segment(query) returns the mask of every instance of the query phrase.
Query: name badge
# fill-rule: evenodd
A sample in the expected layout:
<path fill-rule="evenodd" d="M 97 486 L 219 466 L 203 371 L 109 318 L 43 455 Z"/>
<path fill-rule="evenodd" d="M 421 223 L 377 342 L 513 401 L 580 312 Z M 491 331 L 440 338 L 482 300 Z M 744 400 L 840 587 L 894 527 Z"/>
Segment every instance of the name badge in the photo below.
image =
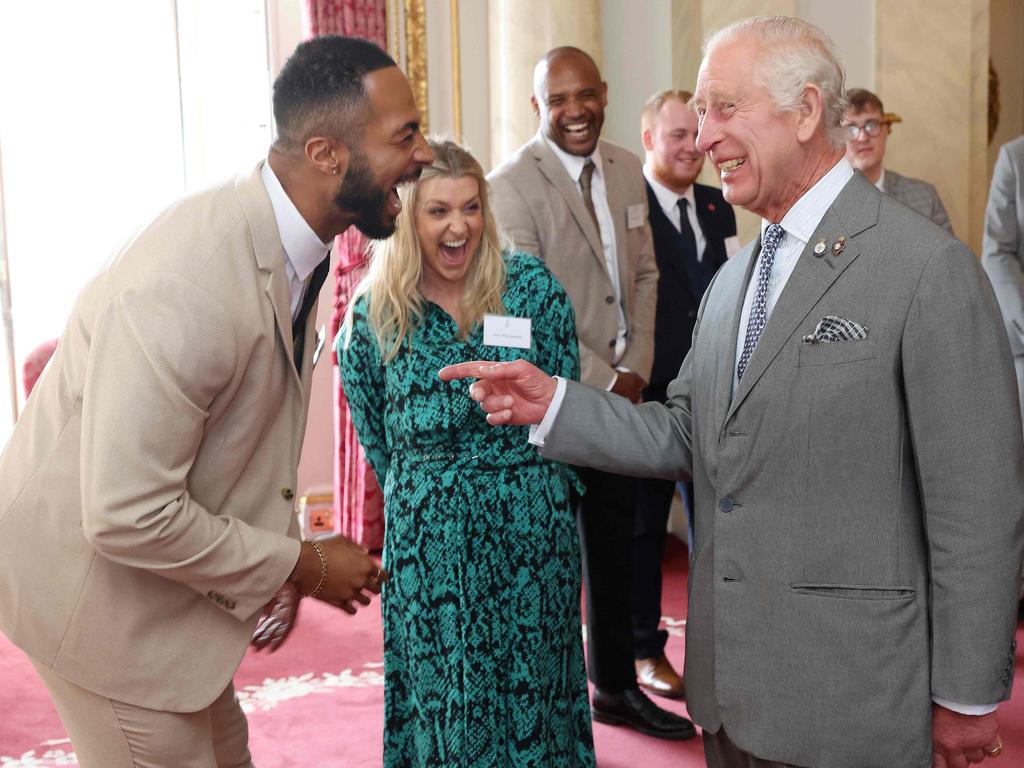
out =
<path fill-rule="evenodd" d="M 632 229 L 642 227 L 645 222 L 644 208 L 643 204 L 635 204 L 627 207 L 627 229 Z"/>
<path fill-rule="evenodd" d="M 495 315 L 484 315 L 484 344 L 490 346 L 530 349 L 531 345 L 531 332 L 532 322 L 530 318 L 524 318 Z"/>
<path fill-rule="evenodd" d="M 316 343 L 312 359 L 313 366 L 315 367 L 325 343 L 326 331 L 325 325 L 321 325 L 317 332 Z"/>

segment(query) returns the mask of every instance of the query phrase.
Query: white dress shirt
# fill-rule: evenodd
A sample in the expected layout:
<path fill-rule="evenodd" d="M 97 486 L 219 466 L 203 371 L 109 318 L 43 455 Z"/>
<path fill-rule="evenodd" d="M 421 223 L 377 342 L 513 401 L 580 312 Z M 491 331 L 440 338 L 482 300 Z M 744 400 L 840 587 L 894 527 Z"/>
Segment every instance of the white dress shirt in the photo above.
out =
<path fill-rule="evenodd" d="M 331 243 L 322 243 L 290 199 L 270 166 L 269 161 L 265 161 L 261 169 L 261 177 L 269 195 L 285 254 L 285 268 L 289 283 L 291 318 L 296 318 L 308 280 L 317 265 L 328 255 Z"/>
<path fill-rule="evenodd" d="M 618 330 L 612 364 L 613 368 L 624 355 L 626 348 L 627 325 L 623 306 L 617 257 L 616 236 L 612 215 L 608 204 L 606 183 L 604 178 L 599 146 L 595 146 L 594 152 L 588 157 L 570 155 L 544 136 L 545 140 L 574 182 L 582 198 L 583 192 L 580 180 L 585 164 L 588 159 L 594 163 L 595 167 L 591 182 L 591 197 L 598 223 L 606 269 L 611 281 L 618 310 Z"/>
<path fill-rule="evenodd" d="M 679 195 L 664 185 L 656 179 L 649 165 L 645 163 L 643 170 L 645 178 L 649 183 L 662 210 L 677 230 L 681 232 L 681 220 L 678 203 L 681 198 L 685 198 L 688 202 L 687 215 L 695 236 L 698 262 L 702 262 L 706 244 L 706 239 L 697 216 L 695 196 L 693 185 L 689 186 L 683 195 Z M 735 235 L 724 238 L 724 243 L 727 259 L 731 257 L 740 250 L 739 237 Z"/>
<path fill-rule="evenodd" d="M 767 305 L 768 319 L 799 258 L 821 220 L 853 175 L 853 168 L 844 157 L 794 204 L 779 223 L 786 233 L 777 249 L 770 277 Z M 528 441 L 541 447 L 553 424 L 564 397 L 566 380 L 555 376 L 557 383 L 556 392 L 541 423 L 531 428 Z M 752 271 L 743 306 L 732 370 L 734 391 L 737 383 L 736 365 L 743 348 L 750 310 L 757 283 L 756 277 L 760 262 L 760 254 Z M 981 705 L 963 704 L 932 696 L 934 702 L 950 710 L 967 715 L 981 715 L 996 711 L 997 705 Z M 763 220 L 761 229 L 762 235 L 770 222 Z"/>
<path fill-rule="evenodd" d="M 885 171 L 883 166 L 880 172 L 879 178 L 875 183 L 876 188 L 884 192 L 884 187 Z"/>
<path fill-rule="evenodd" d="M 648 164 L 644 164 L 642 172 L 654 193 L 660 207 L 666 216 L 676 229 L 681 232 L 681 216 L 679 206 L 679 200 L 684 199 L 688 200 L 687 217 L 695 237 L 698 263 L 702 261 L 706 244 L 706 240 L 696 213 L 696 204 L 694 190 L 692 185 L 688 186 L 684 193 L 680 195 L 667 187 L 655 178 L 653 172 Z"/>
<path fill-rule="evenodd" d="M 792 206 L 779 223 L 785 233 L 776 251 L 770 276 L 766 310 L 766 328 L 774 307 L 808 242 L 827 211 L 854 174 L 853 168 L 844 157 Z M 750 311 L 757 286 L 757 276 L 761 260 L 760 253 L 752 270 L 742 310 L 736 346 L 736 362 L 743 351 Z M 733 392 L 738 383 L 735 361 L 733 369 Z M 764 231 L 772 222 L 762 219 L 761 232 L 763 237 Z"/>

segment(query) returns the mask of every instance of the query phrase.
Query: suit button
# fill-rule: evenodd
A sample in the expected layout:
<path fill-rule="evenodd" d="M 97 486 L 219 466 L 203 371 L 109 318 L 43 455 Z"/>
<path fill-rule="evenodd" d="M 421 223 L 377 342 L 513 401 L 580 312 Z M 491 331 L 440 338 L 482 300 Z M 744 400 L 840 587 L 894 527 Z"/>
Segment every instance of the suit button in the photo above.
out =
<path fill-rule="evenodd" d="M 281 494 L 284 499 L 290 501 L 294 498 L 294 494 L 292 489 L 288 487 L 281 487 Z"/>
<path fill-rule="evenodd" d="M 608 303 L 609 305 L 614 303 L 614 297 L 612 296 L 606 296 L 605 300 L 607 305 Z"/>
<path fill-rule="evenodd" d="M 696 314 L 696 311 L 691 309 L 688 313 L 688 316 L 691 318 L 695 318 Z"/>
<path fill-rule="evenodd" d="M 727 496 L 720 500 L 719 506 L 720 510 L 724 513 L 729 513 L 733 510 L 735 505 L 733 500 L 728 496 Z"/>

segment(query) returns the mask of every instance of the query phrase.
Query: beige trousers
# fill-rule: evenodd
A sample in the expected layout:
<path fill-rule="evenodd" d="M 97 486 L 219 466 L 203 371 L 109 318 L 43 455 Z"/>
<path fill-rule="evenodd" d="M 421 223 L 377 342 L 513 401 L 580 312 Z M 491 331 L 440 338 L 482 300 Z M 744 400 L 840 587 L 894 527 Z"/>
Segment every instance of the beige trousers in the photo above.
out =
<path fill-rule="evenodd" d="M 246 719 L 237 701 L 232 684 L 207 708 L 194 713 L 179 713 L 151 710 L 110 699 L 71 683 L 36 661 L 32 660 L 48 691 L 69 736 L 81 768 L 253 768 L 248 748 L 248 728 Z"/>

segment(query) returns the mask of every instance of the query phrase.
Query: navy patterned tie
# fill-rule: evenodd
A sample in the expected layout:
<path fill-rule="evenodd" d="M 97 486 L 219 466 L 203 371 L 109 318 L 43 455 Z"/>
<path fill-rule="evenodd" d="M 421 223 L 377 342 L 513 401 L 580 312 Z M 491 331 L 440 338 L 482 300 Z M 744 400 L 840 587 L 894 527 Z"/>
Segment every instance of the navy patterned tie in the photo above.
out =
<path fill-rule="evenodd" d="M 763 237 L 755 294 L 751 305 L 743 347 L 737 367 L 737 378 L 741 380 L 751 356 L 764 329 L 767 319 L 767 303 L 770 278 L 776 252 L 785 234 L 783 228 L 777 224 L 772 224 L 767 227 Z"/>

